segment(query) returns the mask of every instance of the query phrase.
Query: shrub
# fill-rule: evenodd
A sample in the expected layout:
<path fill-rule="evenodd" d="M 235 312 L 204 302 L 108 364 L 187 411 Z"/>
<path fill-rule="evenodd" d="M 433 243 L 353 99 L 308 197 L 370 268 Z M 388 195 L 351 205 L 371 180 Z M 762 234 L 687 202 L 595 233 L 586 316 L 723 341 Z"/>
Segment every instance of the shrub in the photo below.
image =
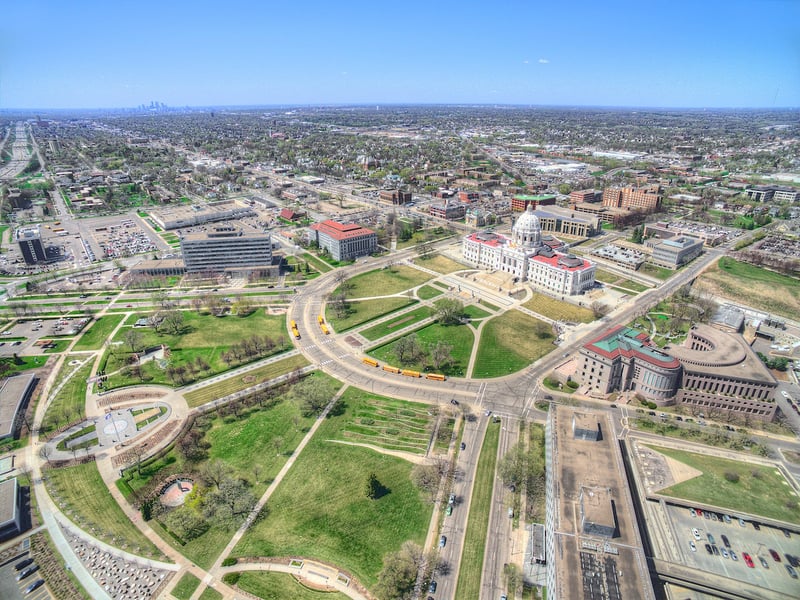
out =
<path fill-rule="evenodd" d="M 230 585 L 236 585 L 240 579 L 241 573 L 237 572 L 232 573 L 228 573 L 224 575 L 222 579 L 225 584 Z"/>
<path fill-rule="evenodd" d="M 728 471 L 724 473 L 724 475 L 725 479 L 729 482 L 734 483 L 738 483 L 740 478 L 738 474 L 734 472 Z"/>
<path fill-rule="evenodd" d="M 579 385 L 576 381 L 570 380 L 566 382 L 566 384 L 568 388 L 572 389 L 573 390 L 577 389 L 579 386 Z"/>
<path fill-rule="evenodd" d="M 222 561 L 221 565 L 224 567 L 235 565 L 238 562 L 236 558 L 228 557 Z"/>

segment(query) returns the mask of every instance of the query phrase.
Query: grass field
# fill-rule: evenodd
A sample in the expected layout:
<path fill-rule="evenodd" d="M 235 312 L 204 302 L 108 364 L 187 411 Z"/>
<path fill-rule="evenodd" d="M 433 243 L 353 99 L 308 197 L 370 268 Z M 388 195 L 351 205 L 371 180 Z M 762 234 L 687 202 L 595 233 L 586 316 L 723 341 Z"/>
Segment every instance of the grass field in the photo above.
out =
<path fill-rule="evenodd" d="M 223 595 L 212 587 L 206 587 L 203 591 L 199 597 L 199 600 L 223 600 Z"/>
<path fill-rule="evenodd" d="M 510 310 L 488 321 L 482 331 L 472 377 L 479 378 L 488 378 L 501 376 L 518 371 L 555 349 L 552 333 L 547 325 L 547 335 L 541 338 L 533 333 L 535 324 L 542 322 L 518 311 Z M 538 325 L 544 330 L 545 325 Z"/>
<path fill-rule="evenodd" d="M 194 592 L 200 584 L 200 580 L 195 576 L 188 572 L 186 572 L 172 590 L 170 594 L 179 600 L 189 600 Z"/>
<path fill-rule="evenodd" d="M 74 351 L 91 350 L 100 350 L 114 329 L 123 320 L 123 315 L 115 314 L 99 317 L 88 329 L 84 330 L 83 334 L 74 347 Z"/>
<path fill-rule="evenodd" d="M 476 320 L 482 319 L 490 316 L 492 314 L 478 307 L 477 305 L 472 304 L 465 306 L 464 310 L 464 314 L 471 319 Z"/>
<path fill-rule="evenodd" d="M 615 282 L 616 286 L 637 292 L 642 292 L 652 288 L 648 286 L 635 281 L 628 279 L 620 281 Z"/>
<path fill-rule="evenodd" d="M 469 268 L 464 265 L 439 254 L 435 254 L 425 258 L 420 257 L 415 259 L 414 262 L 422 267 L 436 271 L 442 274 L 448 274 Z"/>
<path fill-rule="evenodd" d="M 429 355 L 426 349 L 426 355 L 415 363 L 400 365 L 395 352 L 396 340 L 369 351 L 369 355 L 380 361 L 406 369 L 425 371 L 426 367 L 449 376 L 465 376 L 474 343 L 474 335 L 472 329 L 464 325 L 455 325 L 445 326 L 437 323 L 433 323 L 415 332 L 423 349 L 431 348 L 439 339 L 452 345 L 451 355 L 453 360 L 449 364 L 438 369 L 429 364 Z"/>
<path fill-rule="evenodd" d="M 411 462 L 360 447 L 338 444 L 327 440 L 341 438 L 352 417 L 347 409 L 343 414 L 325 419 L 314 437 L 305 448 L 268 503 L 268 512 L 249 529 L 232 553 L 233 557 L 258 556 L 288 556 L 311 557 L 329 562 L 347 570 L 368 587 L 374 586 L 385 553 L 397 551 L 405 540 L 411 540 L 421 545 L 424 541 L 433 508 L 410 481 Z M 369 473 L 374 473 L 388 492 L 377 499 L 369 499 L 363 491 Z"/>
<path fill-rule="evenodd" d="M 92 361 L 90 360 L 78 370 L 60 390 L 48 407 L 42 423 L 42 432 L 47 433 L 69 422 L 80 420 L 85 414 L 85 404 L 86 380 L 89 376 L 92 366 Z M 57 379 L 57 387 L 67 374 L 72 373 L 75 367 L 68 365 L 66 360 Z"/>
<path fill-rule="evenodd" d="M 226 417 L 213 419 L 204 439 L 211 444 L 209 451 L 209 460 L 221 460 L 228 466 L 230 476 L 249 481 L 256 497 L 260 497 L 294 451 L 315 419 L 302 417 L 297 403 L 284 399 L 273 407 L 261 410 L 254 408 L 248 413 L 242 413 L 239 418 Z M 159 525 L 154 523 L 155 528 L 161 533 L 163 538 L 180 552 L 197 564 L 209 569 L 229 541 L 233 532 L 222 528 L 212 523 L 210 528 L 200 536 L 180 546 Z"/>
<path fill-rule="evenodd" d="M 190 408 L 200 406 L 208 402 L 248 388 L 305 366 L 309 364 L 305 357 L 298 355 L 290 356 L 250 371 L 245 374 L 214 383 L 197 390 L 187 392 L 184 396 Z"/>
<path fill-rule="evenodd" d="M 395 332 L 432 316 L 433 310 L 428 306 L 421 306 L 411 311 L 397 315 L 396 319 L 390 319 L 360 332 L 366 339 L 373 341 L 385 336 L 390 335 Z"/>
<path fill-rule="evenodd" d="M 733 512 L 740 511 L 778 520 L 794 523 L 800 522 L 800 507 L 797 496 L 790 493 L 791 488 L 783 476 L 776 468 L 661 447 L 650 446 L 655 450 L 701 471 L 702 475 L 672 486 L 660 492 L 662 494 L 729 509 Z M 734 476 L 739 478 L 736 482 L 730 481 Z"/>
<path fill-rule="evenodd" d="M 237 586 L 242 590 L 264 600 L 346 600 L 347 596 L 337 592 L 328 592 L 313 590 L 302 585 L 290 573 L 280 573 L 252 572 L 246 571 L 241 573 Z"/>
<path fill-rule="evenodd" d="M 48 490 L 56 503 L 67 516 L 79 526 L 105 542 L 140 556 L 164 559 L 163 555 L 133 524 L 124 513 L 111 495 L 102 479 L 94 462 L 58 469 L 47 469 L 46 474 L 46 482 Z"/>
<path fill-rule="evenodd" d="M 388 297 L 378 299 L 350 302 L 350 312 L 343 318 L 336 317 L 334 311 L 330 309 L 326 309 L 325 319 L 332 324 L 336 332 L 340 333 L 364 324 L 376 318 L 408 306 L 417 302 L 417 300 L 401 297 Z"/>
<path fill-rule="evenodd" d="M 201 373 L 188 371 L 184 380 L 175 382 L 169 379 L 165 370 L 159 368 L 155 361 L 145 362 L 141 368 L 144 382 L 172 385 L 189 382 L 201 377 L 207 377 L 227 370 L 230 366 L 221 358 L 231 346 L 255 334 L 270 337 L 275 343 L 273 354 L 284 350 L 290 346 L 285 327 L 284 316 L 269 315 L 263 310 L 257 310 L 245 317 L 229 316 L 217 317 L 185 311 L 182 334 L 157 333 L 152 327 L 139 328 L 142 348 L 164 344 L 170 348 L 170 366 L 174 367 L 190 365 L 198 358 L 204 359 L 211 369 Z M 130 328 L 122 327 L 113 340 L 122 343 L 109 353 L 105 371 L 109 374 L 109 389 L 125 385 L 142 383 L 142 379 L 133 377 L 125 371 L 118 374 L 112 374 L 126 365 L 130 355 L 130 349 L 125 340 Z"/>
<path fill-rule="evenodd" d="M 424 285 L 417 289 L 417 296 L 423 300 L 427 300 L 433 298 L 442 294 L 443 292 L 429 285 Z"/>
<path fill-rule="evenodd" d="M 433 419 L 428 413 L 429 409 L 428 405 L 408 402 L 374 395 L 355 388 L 350 388 L 341 396 L 346 406 L 345 421 L 343 425 L 337 432 L 338 438 L 347 441 L 367 444 L 392 450 L 398 450 L 420 454 L 425 454 L 431 435 L 430 428 Z"/>
<path fill-rule="evenodd" d="M 354 299 L 378 296 L 386 296 L 399 293 L 410 288 L 416 287 L 431 279 L 431 275 L 404 265 L 393 265 L 392 267 L 368 272 L 351 278 L 349 282 L 352 286 L 347 296 Z M 338 287 L 334 293 L 339 292 Z"/>
<path fill-rule="evenodd" d="M 640 267 L 639 271 L 643 273 L 657 278 L 663 280 L 669 279 L 676 271 L 671 270 L 663 267 L 658 266 L 645 262 Z"/>
<path fill-rule="evenodd" d="M 599 269 L 597 269 L 595 275 L 595 280 L 605 283 L 613 283 L 623 278 L 619 277 L 621 276 Z"/>
<path fill-rule="evenodd" d="M 303 260 L 308 262 L 310 266 L 322 273 L 325 273 L 329 271 L 333 270 L 333 267 L 324 261 L 311 254 L 311 253 L 306 252 L 298 257 Z"/>
<path fill-rule="evenodd" d="M 593 312 L 589 309 L 558 300 L 544 294 L 533 292 L 532 297 L 522 305 L 528 309 L 551 319 L 569 322 L 589 323 L 594 319 Z"/>
<path fill-rule="evenodd" d="M 479 598 L 481 589 L 481 580 L 495 473 L 501 424 L 490 423 L 484 439 L 474 481 L 467 528 L 456 587 L 455 598 Z"/>
<path fill-rule="evenodd" d="M 737 301 L 746 297 L 748 306 L 793 319 L 800 313 L 800 279 L 783 275 L 723 256 L 717 263 L 706 270 L 696 281 L 695 288 L 726 299 Z"/>

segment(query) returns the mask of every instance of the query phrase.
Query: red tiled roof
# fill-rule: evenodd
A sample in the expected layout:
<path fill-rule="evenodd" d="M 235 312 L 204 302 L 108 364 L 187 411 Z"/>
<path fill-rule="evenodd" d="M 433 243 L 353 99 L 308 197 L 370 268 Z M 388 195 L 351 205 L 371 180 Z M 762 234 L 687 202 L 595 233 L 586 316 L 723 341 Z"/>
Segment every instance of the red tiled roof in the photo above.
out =
<path fill-rule="evenodd" d="M 582 259 L 581 265 L 573 267 L 569 267 L 557 263 L 561 255 L 557 254 L 552 257 L 547 257 L 538 255 L 531 258 L 531 260 L 547 264 L 552 267 L 571 272 L 585 269 L 590 265 L 588 261 Z"/>
<path fill-rule="evenodd" d="M 330 220 L 311 225 L 311 229 L 325 234 L 336 240 L 341 240 L 374 234 L 375 233 L 371 230 L 356 224 L 345 224 Z"/>

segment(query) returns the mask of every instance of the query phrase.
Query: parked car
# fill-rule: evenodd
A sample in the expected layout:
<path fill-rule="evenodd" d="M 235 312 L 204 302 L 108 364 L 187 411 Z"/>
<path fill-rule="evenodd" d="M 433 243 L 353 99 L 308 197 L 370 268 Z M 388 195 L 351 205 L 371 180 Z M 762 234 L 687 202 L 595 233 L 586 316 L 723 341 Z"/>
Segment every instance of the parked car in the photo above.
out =
<path fill-rule="evenodd" d="M 738 561 L 738 557 L 734 550 L 730 550 L 730 555 L 732 560 L 734 561 Z"/>
<path fill-rule="evenodd" d="M 19 562 L 15 565 L 15 569 L 16 571 L 20 571 L 28 566 L 34 562 L 34 559 L 29 557 Z"/>
<path fill-rule="evenodd" d="M 798 579 L 798 575 L 796 571 L 792 566 L 787 564 L 785 567 L 789 575 L 794 579 Z"/>
<path fill-rule="evenodd" d="M 729 554 L 726 548 L 722 548 L 721 551 L 720 551 L 723 558 L 729 558 Z"/>
<path fill-rule="evenodd" d="M 31 593 L 43 585 L 44 585 L 45 581 L 42 579 L 40 579 L 30 584 L 25 590 L 25 594 L 29 594 Z"/>
<path fill-rule="evenodd" d="M 449 495 L 448 504 L 453 505 L 455 501 L 456 497 L 454 493 L 452 493 Z"/>
<path fill-rule="evenodd" d="M 769 569 L 769 565 L 765 558 L 762 556 L 760 556 L 758 557 L 761 564 L 765 569 Z"/>
<path fill-rule="evenodd" d="M 17 576 L 17 581 L 21 581 L 25 579 L 31 575 L 35 572 L 39 570 L 39 566 L 35 564 L 21 571 Z"/>
<path fill-rule="evenodd" d="M 439 543 L 439 547 L 441 548 L 445 547 L 447 540 L 447 539 L 445 535 L 441 535 L 440 538 Z"/>
<path fill-rule="evenodd" d="M 743 559 L 748 567 L 750 568 L 754 568 L 754 564 L 751 556 L 747 553 L 743 553 L 742 555 Z"/>
<path fill-rule="evenodd" d="M 719 556 L 720 554 L 719 548 L 715 545 L 712 545 L 712 548 L 713 554 Z"/>
<path fill-rule="evenodd" d="M 709 543 L 713 545 L 716 543 L 713 535 L 709 533 L 707 533 L 707 538 Z"/>
<path fill-rule="evenodd" d="M 463 452 L 466 448 L 466 445 L 463 441 L 460 445 L 460 448 Z"/>
<path fill-rule="evenodd" d="M 696 552 L 696 546 L 694 542 L 695 541 L 690 540 L 689 543 L 690 547 L 692 552 Z"/>
<path fill-rule="evenodd" d="M 779 554 L 773 549 L 769 549 L 769 552 L 775 562 L 781 562 L 781 560 Z"/>
<path fill-rule="evenodd" d="M 701 538 L 699 530 L 697 528 L 693 528 L 692 531 L 692 533 L 695 539 L 699 541 Z"/>
<path fill-rule="evenodd" d="M 721 537 L 723 544 L 728 548 L 732 547 L 726 535 L 722 534 Z"/>
<path fill-rule="evenodd" d="M 429 585 L 428 590 L 428 592 L 432 594 L 436 592 L 437 586 L 437 582 L 434 580 L 432 580 Z"/>
<path fill-rule="evenodd" d="M 705 548 L 708 554 L 713 554 L 713 552 L 710 544 L 706 543 L 705 546 Z"/>

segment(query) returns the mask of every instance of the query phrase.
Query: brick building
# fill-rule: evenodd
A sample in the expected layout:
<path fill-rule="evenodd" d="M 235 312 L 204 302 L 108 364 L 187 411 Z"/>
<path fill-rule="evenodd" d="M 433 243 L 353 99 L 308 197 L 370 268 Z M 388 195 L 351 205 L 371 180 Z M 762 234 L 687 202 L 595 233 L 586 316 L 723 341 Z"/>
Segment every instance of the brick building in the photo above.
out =
<path fill-rule="evenodd" d="M 331 257 L 335 260 L 352 260 L 360 256 L 367 256 L 377 251 L 377 235 L 374 231 L 353 223 L 345 224 L 330 220 L 315 224 L 310 227 L 314 241 L 322 248 L 327 249 Z"/>

